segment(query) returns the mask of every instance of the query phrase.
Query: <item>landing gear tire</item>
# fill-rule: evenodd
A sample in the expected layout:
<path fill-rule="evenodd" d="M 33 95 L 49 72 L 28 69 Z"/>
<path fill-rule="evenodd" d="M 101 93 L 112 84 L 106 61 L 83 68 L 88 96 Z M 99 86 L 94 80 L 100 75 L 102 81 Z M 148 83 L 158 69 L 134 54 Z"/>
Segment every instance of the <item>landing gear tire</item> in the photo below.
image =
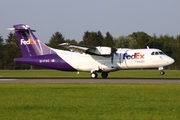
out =
<path fill-rule="evenodd" d="M 163 75 L 166 73 L 164 71 L 160 71 L 160 74 Z"/>
<path fill-rule="evenodd" d="M 101 73 L 102 78 L 107 78 L 108 77 L 108 73 L 104 72 Z"/>
<path fill-rule="evenodd" d="M 98 75 L 96 72 L 92 72 L 94 73 L 91 73 L 91 78 L 95 79 L 96 77 L 97 79 Z"/>

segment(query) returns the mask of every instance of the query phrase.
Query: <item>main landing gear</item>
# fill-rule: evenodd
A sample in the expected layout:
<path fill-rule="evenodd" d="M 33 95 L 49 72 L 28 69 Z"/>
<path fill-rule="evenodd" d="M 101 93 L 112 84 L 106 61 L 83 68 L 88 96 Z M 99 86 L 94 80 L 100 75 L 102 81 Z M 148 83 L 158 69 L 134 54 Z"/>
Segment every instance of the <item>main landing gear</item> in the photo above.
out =
<path fill-rule="evenodd" d="M 97 79 L 98 75 L 96 72 L 92 72 L 90 76 L 91 76 L 91 78 L 95 79 L 96 77 Z"/>
<path fill-rule="evenodd" d="M 90 77 L 94 79 L 98 77 L 98 76 L 97 72 L 93 72 L 89 75 L 92 76 Z M 106 72 L 102 72 L 101 74 L 102 78 L 107 78 L 108 77 L 108 73 Z"/>

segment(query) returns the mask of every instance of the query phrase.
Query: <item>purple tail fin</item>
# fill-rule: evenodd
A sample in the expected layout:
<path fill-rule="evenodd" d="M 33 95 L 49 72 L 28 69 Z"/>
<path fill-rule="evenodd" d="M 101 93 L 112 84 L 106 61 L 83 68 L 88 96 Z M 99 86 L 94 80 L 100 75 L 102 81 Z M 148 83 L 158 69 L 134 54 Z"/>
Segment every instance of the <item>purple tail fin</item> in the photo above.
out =
<path fill-rule="evenodd" d="M 19 45 L 21 49 L 23 57 L 28 57 L 42 55 L 54 53 L 54 52 L 51 48 L 47 46 L 36 38 L 34 34 L 33 35 L 34 30 L 31 30 L 28 25 L 23 24 L 20 24 L 12 26 L 14 27 L 16 36 L 18 40 Z"/>

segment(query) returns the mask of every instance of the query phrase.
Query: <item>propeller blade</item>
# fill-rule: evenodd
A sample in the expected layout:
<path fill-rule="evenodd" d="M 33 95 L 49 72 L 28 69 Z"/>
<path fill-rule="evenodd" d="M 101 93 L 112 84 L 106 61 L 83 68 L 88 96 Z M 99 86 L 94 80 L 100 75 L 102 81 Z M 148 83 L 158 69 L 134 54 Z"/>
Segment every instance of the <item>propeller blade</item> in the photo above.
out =
<path fill-rule="evenodd" d="M 116 54 L 117 49 L 112 47 L 111 48 L 111 62 L 113 65 L 114 56 L 114 52 Z"/>
<path fill-rule="evenodd" d="M 113 65 L 113 62 L 114 56 L 112 52 L 111 58 L 111 62 Z"/>

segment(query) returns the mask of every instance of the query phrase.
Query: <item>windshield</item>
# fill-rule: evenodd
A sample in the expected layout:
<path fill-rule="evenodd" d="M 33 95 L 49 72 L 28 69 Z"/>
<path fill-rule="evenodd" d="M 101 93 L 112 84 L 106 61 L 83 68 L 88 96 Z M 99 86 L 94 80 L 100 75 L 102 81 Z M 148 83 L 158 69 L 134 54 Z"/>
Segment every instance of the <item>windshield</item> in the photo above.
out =
<path fill-rule="evenodd" d="M 152 55 L 166 55 L 161 51 L 155 51 L 150 54 Z"/>

